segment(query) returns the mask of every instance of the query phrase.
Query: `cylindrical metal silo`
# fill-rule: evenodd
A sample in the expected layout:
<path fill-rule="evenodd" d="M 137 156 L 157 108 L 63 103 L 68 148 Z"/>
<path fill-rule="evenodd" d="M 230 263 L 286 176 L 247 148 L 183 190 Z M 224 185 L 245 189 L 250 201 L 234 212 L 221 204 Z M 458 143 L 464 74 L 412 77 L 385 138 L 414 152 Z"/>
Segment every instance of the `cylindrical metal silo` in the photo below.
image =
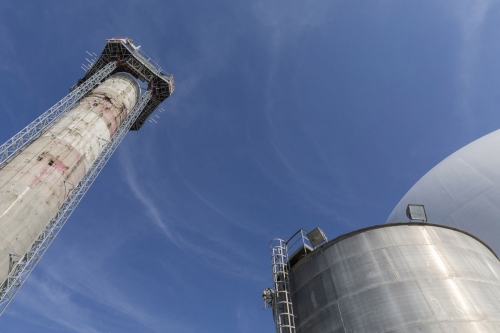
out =
<path fill-rule="evenodd" d="M 98 86 L 43 134 L 0 170 L 0 283 L 4 280 L 16 262 L 28 249 L 58 210 L 72 190 L 99 156 L 105 145 L 113 136 L 120 125 L 135 105 L 140 95 L 140 88 L 136 81 L 127 74 L 115 74 Z"/>
<path fill-rule="evenodd" d="M 291 293 L 296 317 L 297 333 L 330 333 L 433 332 L 500 332 L 500 262 L 495 254 L 486 244 L 468 233 L 448 227 L 424 223 L 398 223 L 371 227 L 341 236 L 314 250 L 291 267 L 290 274 Z"/>

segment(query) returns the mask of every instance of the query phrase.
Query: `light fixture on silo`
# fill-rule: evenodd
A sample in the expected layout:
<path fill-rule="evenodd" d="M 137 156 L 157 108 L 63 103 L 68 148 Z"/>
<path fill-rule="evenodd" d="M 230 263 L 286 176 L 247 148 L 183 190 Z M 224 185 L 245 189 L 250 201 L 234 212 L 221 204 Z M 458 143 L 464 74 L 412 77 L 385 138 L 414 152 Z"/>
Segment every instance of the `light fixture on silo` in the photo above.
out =
<path fill-rule="evenodd" d="M 327 240 L 327 238 L 323 231 L 319 228 L 315 228 L 315 229 L 307 233 L 307 237 L 309 240 L 312 246 L 315 248 L 324 242 L 328 241 Z"/>
<path fill-rule="evenodd" d="M 408 204 L 406 211 L 406 214 L 410 221 L 415 221 L 427 222 L 427 218 L 424 205 L 418 204 Z"/>

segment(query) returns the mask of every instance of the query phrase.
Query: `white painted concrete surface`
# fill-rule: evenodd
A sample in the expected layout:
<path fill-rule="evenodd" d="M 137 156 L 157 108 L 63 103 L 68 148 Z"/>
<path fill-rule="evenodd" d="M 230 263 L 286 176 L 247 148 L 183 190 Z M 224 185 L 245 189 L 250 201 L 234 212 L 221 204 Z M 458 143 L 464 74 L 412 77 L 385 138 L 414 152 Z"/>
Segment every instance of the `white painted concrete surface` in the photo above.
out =
<path fill-rule="evenodd" d="M 9 252 L 23 256 L 66 199 L 69 192 L 82 178 L 102 151 L 104 145 L 108 142 L 139 98 L 140 90 L 136 81 L 126 74 L 118 74 L 109 78 L 94 90 L 69 112 L 0 171 L 0 285 L 9 273 Z"/>

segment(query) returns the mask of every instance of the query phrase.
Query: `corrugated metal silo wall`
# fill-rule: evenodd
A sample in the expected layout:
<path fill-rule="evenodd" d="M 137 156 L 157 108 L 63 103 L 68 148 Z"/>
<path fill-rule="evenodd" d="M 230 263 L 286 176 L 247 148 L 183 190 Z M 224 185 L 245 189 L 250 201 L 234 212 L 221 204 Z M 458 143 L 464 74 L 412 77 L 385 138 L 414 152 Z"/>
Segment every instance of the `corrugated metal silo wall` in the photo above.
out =
<path fill-rule="evenodd" d="M 500 332 L 500 262 L 494 253 L 480 241 L 461 231 L 437 225 L 404 223 L 400 224 L 377 226 L 342 236 L 328 243 L 297 263 L 291 270 L 291 291 L 296 315 L 297 333 L 312 333 L 349 332 L 366 333 L 389 332 L 399 333 L 408 332 Z"/>

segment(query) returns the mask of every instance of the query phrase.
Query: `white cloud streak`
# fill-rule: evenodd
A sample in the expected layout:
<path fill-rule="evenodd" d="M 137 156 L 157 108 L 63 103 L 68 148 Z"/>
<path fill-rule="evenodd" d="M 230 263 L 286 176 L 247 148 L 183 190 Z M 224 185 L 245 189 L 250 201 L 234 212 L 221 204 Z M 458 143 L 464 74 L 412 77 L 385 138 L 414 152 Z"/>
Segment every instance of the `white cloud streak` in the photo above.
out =
<path fill-rule="evenodd" d="M 244 249 L 233 244 L 229 240 L 225 240 L 215 235 L 218 233 L 216 225 L 211 226 L 208 231 L 203 229 L 203 222 L 191 221 L 183 221 L 183 217 L 176 217 L 171 213 L 160 210 L 152 197 L 147 194 L 142 188 L 138 182 L 133 164 L 127 153 L 121 153 L 120 155 L 127 185 L 130 187 L 134 195 L 143 205 L 146 209 L 147 215 L 151 217 L 151 222 L 163 232 L 168 241 L 180 250 L 193 256 L 208 266 L 231 276 L 243 277 L 247 279 L 255 280 L 259 281 L 263 280 L 262 275 L 248 265 L 251 254 L 247 253 Z M 228 216 L 225 212 L 209 203 L 209 201 L 200 196 L 193 188 L 187 188 L 201 201 L 215 211 L 223 216 Z M 182 225 L 189 225 L 183 229 L 188 229 L 190 233 L 195 233 L 202 239 L 199 241 L 193 241 L 189 239 L 192 237 L 185 237 L 180 229 Z M 232 255 L 229 256 L 227 250 L 221 251 L 216 250 L 225 248 L 230 250 Z M 241 259 L 234 259 L 235 255 Z M 162 200 L 165 200 L 165 193 Z M 202 233 L 198 230 L 204 230 Z M 242 262 L 246 263 L 244 266 Z"/>
<path fill-rule="evenodd" d="M 471 0 L 469 1 L 449 1 L 450 10 L 456 18 L 461 32 L 461 47 L 459 55 L 458 81 L 459 85 L 459 92 L 458 109 L 469 129 L 474 119 L 474 112 L 471 107 L 471 98 L 474 92 L 475 76 L 476 72 L 475 68 L 480 60 L 479 60 L 481 48 L 481 35 L 483 27 L 486 21 L 489 10 L 492 4 L 492 0 Z"/>
<path fill-rule="evenodd" d="M 165 314 L 156 316 L 130 299 L 112 282 L 106 277 L 110 273 L 106 267 L 107 262 L 112 254 L 97 246 L 94 253 L 85 253 L 75 250 L 67 252 L 56 261 L 38 267 L 36 274 L 32 275 L 29 281 L 23 288 L 23 292 L 16 298 L 16 302 L 22 307 L 39 315 L 46 318 L 48 322 L 59 325 L 72 332 L 92 333 L 103 332 L 116 332 L 113 327 L 102 327 L 96 314 L 95 305 L 87 308 L 79 299 L 86 298 L 91 300 L 143 327 L 149 332 L 164 332 L 166 328 L 176 332 L 190 333 L 198 331 L 189 324 L 181 322 Z M 7 314 L 19 318 L 19 313 Z M 44 328 L 51 329 L 50 324 Z M 34 323 L 38 325 L 43 325 L 43 323 Z"/>

